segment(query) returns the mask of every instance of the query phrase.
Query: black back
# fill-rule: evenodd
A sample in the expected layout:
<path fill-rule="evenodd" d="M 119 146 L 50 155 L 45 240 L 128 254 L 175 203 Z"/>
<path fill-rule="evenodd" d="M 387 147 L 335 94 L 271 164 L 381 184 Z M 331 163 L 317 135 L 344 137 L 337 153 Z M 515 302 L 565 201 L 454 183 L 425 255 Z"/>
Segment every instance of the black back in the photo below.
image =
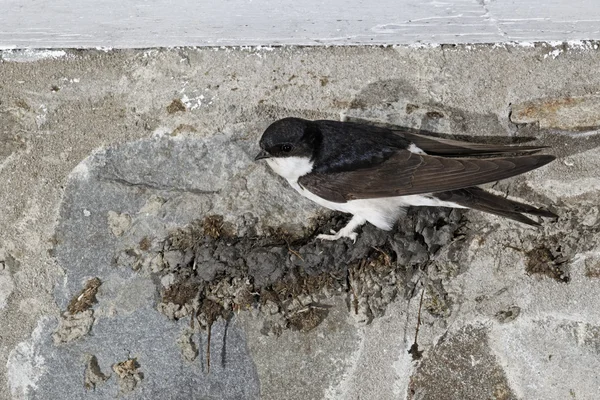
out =
<path fill-rule="evenodd" d="M 388 129 L 347 122 L 321 120 L 312 122 L 321 136 L 321 144 L 316 150 L 314 157 L 314 172 L 325 173 L 341 172 L 370 167 L 382 163 L 399 150 L 407 149 L 411 142 Z"/>

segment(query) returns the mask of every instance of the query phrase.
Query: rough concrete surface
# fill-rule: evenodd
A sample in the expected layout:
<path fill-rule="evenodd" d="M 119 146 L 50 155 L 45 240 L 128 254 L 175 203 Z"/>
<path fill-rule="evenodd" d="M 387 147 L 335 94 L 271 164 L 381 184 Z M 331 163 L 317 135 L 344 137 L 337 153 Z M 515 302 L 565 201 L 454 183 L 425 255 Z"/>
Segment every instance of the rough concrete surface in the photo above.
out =
<path fill-rule="evenodd" d="M 600 366 L 600 259 L 599 190 L 600 53 L 594 41 L 575 45 L 539 43 L 533 46 L 471 45 L 420 48 L 382 47 L 239 49 L 190 49 L 0 53 L 0 340 L 0 399 L 156 398 L 249 399 L 590 399 L 597 398 Z M 263 164 L 253 162 L 259 136 L 270 122 L 284 116 L 357 120 L 413 127 L 472 140 L 544 144 L 559 158 L 550 165 L 519 177 L 486 186 L 489 190 L 549 208 L 561 217 L 536 229 L 477 212 L 436 209 L 412 210 L 389 234 L 365 225 L 357 242 L 319 243 L 314 236 L 344 223 L 344 216 L 327 212 L 301 198 Z"/>

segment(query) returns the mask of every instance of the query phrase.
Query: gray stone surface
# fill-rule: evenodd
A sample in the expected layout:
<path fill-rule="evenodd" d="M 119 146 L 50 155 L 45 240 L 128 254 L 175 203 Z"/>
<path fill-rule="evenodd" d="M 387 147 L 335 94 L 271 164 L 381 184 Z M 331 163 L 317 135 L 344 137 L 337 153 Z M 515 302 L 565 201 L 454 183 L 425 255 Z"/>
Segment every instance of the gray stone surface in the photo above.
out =
<path fill-rule="evenodd" d="M 0 330 L 0 398 L 190 398 L 341 399 L 446 398 L 594 398 L 597 392 L 600 320 L 598 195 L 600 190 L 596 95 L 600 87 L 600 55 L 590 47 L 536 45 L 532 47 L 496 46 L 391 47 L 242 49 L 182 49 L 108 52 L 67 50 L 62 57 L 26 63 L 0 61 Z M 561 217 L 537 230 L 476 212 L 414 211 L 389 235 L 365 226 L 359 245 L 315 243 L 313 235 L 341 221 L 304 200 L 261 164 L 252 162 L 262 130 L 274 119 L 291 115 L 312 118 L 342 118 L 423 128 L 440 133 L 501 142 L 520 142 L 533 135 L 560 159 L 527 175 L 488 186 L 490 190 L 549 207 Z M 423 358 L 414 361 L 407 351 L 413 345 L 421 292 L 423 296 L 418 342 Z M 198 235 L 210 215 L 220 215 L 216 238 Z M 207 348 L 210 304 L 222 305 L 211 331 L 209 372 Z M 257 246 L 236 257 L 226 249 L 245 249 L 251 239 Z M 91 278 L 101 280 L 97 290 L 86 291 Z M 279 299 L 268 296 L 269 290 L 290 295 Z M 198 311 L 198 320 L 190 327 L 190 315 Z"/>
<path fill-rule="evenodd" d="M 410 379 L 408 399 L 438 399 L 445 398 L 450 392 L 453 398 L 470 399 L 516 399 L 496 358 L 487 345 L 487 336 L 484 327 L 467 326 L 457 332 L 443 336 L 422 363 L 416 368 L 416 372 Z M 451 374 L 446 374 L 447 369 L 455 372 Z"/>
<path fill-rule="evenodd" d="M 520 124 L 527 124 L 536 123 L 541 129 L 557 129 L 567 131 L 592 131 L 600 127 L 600 121 L 597 112 L 600 108 L 600 98 L 597 96 L 583 96 L 569 97 L 538 99 L 534 100 L 512 105 L 510 118 L 513 123 Z"/>

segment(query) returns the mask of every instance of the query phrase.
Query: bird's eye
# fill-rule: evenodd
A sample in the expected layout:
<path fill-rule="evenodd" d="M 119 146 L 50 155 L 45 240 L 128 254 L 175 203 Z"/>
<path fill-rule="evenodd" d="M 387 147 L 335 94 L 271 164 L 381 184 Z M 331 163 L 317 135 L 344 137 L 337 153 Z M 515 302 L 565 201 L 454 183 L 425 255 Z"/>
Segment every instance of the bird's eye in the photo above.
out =
<path fill-rule="evenodd" d="M 284 144 L 280 146 L 281 150 L 281 151 L 286 152 L 286 153 L 291 151 L 292 150 L 292 146 L 288 144 Z"/>

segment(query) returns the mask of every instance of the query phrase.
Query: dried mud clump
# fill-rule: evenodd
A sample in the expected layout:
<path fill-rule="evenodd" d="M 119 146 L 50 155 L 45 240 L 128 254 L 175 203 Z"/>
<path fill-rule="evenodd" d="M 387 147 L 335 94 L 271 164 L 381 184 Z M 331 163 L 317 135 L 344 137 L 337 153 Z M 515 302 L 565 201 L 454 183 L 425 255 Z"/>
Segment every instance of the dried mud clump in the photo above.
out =
<path fill-rule="evenodd" d="M 95 390 L 97 386 L 101 385 L 110 378 L 110 375 L 105 375 L 101 370 L 96 355 L 86 355 L 87 363 L 84 375 L 84 386 L 86 390 Z"/>
<path fill-rule="evenodd" d="M 135 358 L 130 358 L 124 361 L 116 363 L 112 367 L 113 371 L 116 373 L 120 392 L 124 394 L 132 391 L 140 384 L 144 377 L 143 373 L 140 370 L 140 365 Z"/>
<path fill-rule="evenodd" d="M 594 278 L 596 279 L 600 278 L 600 260 L 596 257 L 589 257 L 585 259 L 585 276 L 588 278 Z"/>
<path fill-rule="evenodd" d="M 533 249 L 526 253 L 527 258 L 526 271 L 529 274 L 535 274 L 544 275 L 560 282 L 568 283 L 570 280 L 568 273 L 561 268 L 564 263 L 565 262 L 559 259 L 545 246 L 541 246 Z"/>
<path fill-rule="evenodd" d="M 73 297 L 68 306 L 67 311 L 72 314 L 83 312 L 91 308 L 93 304 L 97 303 L 96 295 L 101 284 L 100 278 L 95 277 L 87 281 L 84 288 L 77 296 Z"/>
<path fill-rule="evenodd" d="M 193 339 L 194 332 L 191 328 L 186 328 L 180 335 L 176 342 L 180 349 L 182 357 L 189 362 L 193 362 L 197 357 L 199 353 L 198 346 Z"/>
<path fill-rule="evenodd" d="M 320 222 L 313 235 L 298 239 L 277 231 L 269 236 L 236 236 L 220 216 L 209 216 L 170 233 L 161 246 L 148 246 L 147 240 L 140 242 L 140 248 L 129 249 L 126 256 L 133 269 L 146 268 L 150 273 L 157 274 L 163 286 L 158 309 L 173 320 L 192 316 L 191 324 L 198 323 L 202 329 L 210 330 L 211 325 L 219 318 L 229 318 L 232 312 L 252 310 L 263 318 L 263 334 L 278 335 L 286 328 L 306 332 L 318 326 L 328 315 L 327 299 L 333 296 L 344 296 L 347 300 L 348 308 L 358 324 L 366 324 L 385 313 L 387 305 L 399 295 L 409 297 L 413 295 L 416 282 L 434 262 L 441 249 L 449 246 L 462 246 L 460 229 L 463 225 L 460 211 L 445 209 L 422 209 L 412 211 L 389 233 L 368 225 L 364 226 L 355 244 L 345 240 L 328 242 L 315 239 L 318 233 L 341 228 L 348 219 L 342 215 Z"/>
<path fill-rule="evenodd" d="M 75 296 L 71 300 L 66 310 L 62 315 L 57 328 L 53 335 L 54 344 L 61 344 L 70 342 L 88 334 L 91 329 L 94 322 L 94 313 L 92 307 L 97 301 L 96 295 L 101 285 L 100 279 L 96 277 L 87 281 L 84 288 Z"/>
<path fill-rule="evenodd" d="M 595 278 L 600 270 L 597 254 L 597 250 L 600 246 L 600 223 L 598 223 L 598 209 L 595 202 L 590 203 L 584 203 L 575 207 L 561 207 L 560 217 L 542 236 L 531 233 L 527 240 L 533 244 L 520 250 L 525 256 L 525 267 L 528 274 L 543 277 L 548 277 L 562 283 L 568 283 L 571 279 L 571 273 L 578 273 L 575 260 L 584 260 L 584 275 L 589 278 Z"/>
<path fill-rule="evenodd" d="M 208 236 L 214 239 L 218 239 L 222 235 L 228 233 L 224 229 L 224 220 L 222 216 L 213 215 L 206 217 L 203 221 L 202 226 L 203 232 L 204 230 L 204 235 Z"/>
<path fill-rule="evenodd" d="M 178 112 L 184 112 L 187 110 L 186 107 L 180 99 L 174 99 L 166 108 L 168 113 L 170 114 L 174 114 Z"/>
<path fill-rule="evenodd" d="M 313 306 L 310 306 L 302 310 L 299 310 L 293 315 L 288 319 L 289 327 L 293 330 L 304 332 L 308 332 L 316 327 L 324 320 L 328 313 L 328 310 L 325 308 L 317 308 Z"/>
<path fill-rule="evenodd" d="M 507 309 L 498 311 L 495 315 L 495 318 L 501 323 L 506 323 L 510 322 L 514 320 L 520 315 L 521 309 L 520 307 L 516 306 L 513 305 L 508 308 Z"/>

